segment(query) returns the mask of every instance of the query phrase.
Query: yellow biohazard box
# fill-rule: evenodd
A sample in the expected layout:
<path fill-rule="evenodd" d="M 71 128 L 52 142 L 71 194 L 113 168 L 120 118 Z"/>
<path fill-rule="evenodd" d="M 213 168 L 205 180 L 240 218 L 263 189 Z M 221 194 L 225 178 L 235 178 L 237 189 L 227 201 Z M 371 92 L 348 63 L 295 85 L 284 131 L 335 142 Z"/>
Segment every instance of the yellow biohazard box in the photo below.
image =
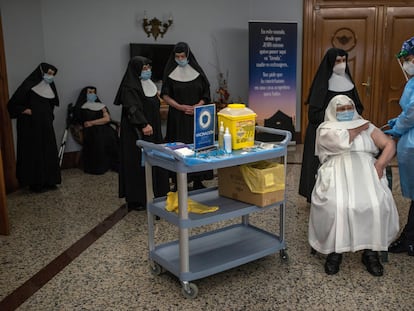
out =
<path fill-rule="evenodd" d="M 264 162 L 262 163 L 258 163 L 229 167 L 218 169 L 218 187 L 219 195 L 255 205 L 261 207 L 270 205 L 284 200 L 285 190 L 285 174 L 284 165 L 279 163 Z"/>
<path fill-rule="evenodd" d="M 252 146 L 254 145 L 255 125 L 256 113 L 247 107 L 243 104 L 229 104 L 227 107 L 221 110 L 217 113 L 218 117 L 218 121 L 219 127 L 222 121 L 225 129 L 228 128 L 230 133 L 232 137 L 232 149 L 234 150 Z"/>

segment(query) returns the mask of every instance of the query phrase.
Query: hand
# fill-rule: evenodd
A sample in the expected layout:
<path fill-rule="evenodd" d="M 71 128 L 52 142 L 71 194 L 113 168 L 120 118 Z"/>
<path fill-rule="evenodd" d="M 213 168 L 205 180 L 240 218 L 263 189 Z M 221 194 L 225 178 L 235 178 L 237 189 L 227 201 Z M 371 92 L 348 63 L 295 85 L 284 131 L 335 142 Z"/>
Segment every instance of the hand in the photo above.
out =
<path fill-rule="evenodd" d="M 181 111 L 185 112 L 183 113 L 189 115 L 193 115 L 194 113 L 194 106 L 188 105 L 183 105 L 185 104 L 181 105 L 180 106 Z"/>
<path fill-rule="evenodd" d="M 142 131 L 145 136 L 149 136 L 153 134 L 153 129 L 151 125 L 150 124 L 146 124 L 148 125 L 143 128 L 142 127 Z"/>
<path fill-rule="evenodd" d="M 364 131 L 368 129 L 369 129 L 369 124 L 371 123 L 367 122 L 362 125 L 356 128 L 355 129 L 360 132 Z"/>
<path fill-rule="evenodd" d="M 396 138 L 398 138 L 402 136 L 402 132 L 401 134 L 398 130 L 394 129 L 392 129 L 384 131 L 385 134 L 390 135 Z"/>
<path fill-rule="evenodd" d="M 393 119 L 388 120 L 388 122 L 387 122 L 390 128 L 392 129 L 394 127 L 397 120 L 397 118 L 393 118 Z"/>
<path fill-rule="evenodd" d="M 356 128 L 352 129 L 348 129 L 349 135 L 349 142 L 351 143 L 355 138 L 357 136 L 363 131 L 367 130 L 369 127 L 369 122 L 367 122 L 362 125 Z"/>
<path fill-rule="evenodd" d="M 28 108 L 26 109 L 22 112 L 22 114 L 31 115 L 32 115 L 32 110 Z"/>
<path fill-rule="evenodd" d="M 375 168 L 377 172 L 377 174 L 380 180 L 383 176 L 384 170 L 384 167 L 379 164 L 378 165 L 378 160 L 374 165 Z"/>
<path fill-rule="evenodd" d="M 188 106 L 184 112 L 185 114 L 190 115 L 194 115 L 194 106 Z"/>
<path fill-rule="evenodd" d="M 92 121 L 85 121 L 83 125 L 85 128 L 92 127 L 94 124 L 93 125 Z"/>

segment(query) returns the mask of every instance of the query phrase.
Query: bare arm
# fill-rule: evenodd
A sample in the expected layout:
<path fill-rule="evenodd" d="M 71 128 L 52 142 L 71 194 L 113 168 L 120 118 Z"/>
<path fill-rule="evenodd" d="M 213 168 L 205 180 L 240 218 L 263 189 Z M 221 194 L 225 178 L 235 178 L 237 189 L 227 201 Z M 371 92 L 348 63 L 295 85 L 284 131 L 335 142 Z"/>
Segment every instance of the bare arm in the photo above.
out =
<path fill-rule="evenodd" d="M 182 109 L 181 105 L 173 99 L 168 95 L 163 95 L 163 97 L 162 97 L 165 102 L 170 106 L 178 110 L 182 110 Z"/>
<path fill-rule="evenodd" d="M 204 100 L 201 99 L 197 104 L 193 106 L 191 105 L 180 104 L 168 95 L 163 95 L 163 99 L 167 104 L 176 109 L 185 113 L 186 114 L 193 115 L 194 111 L 194 107 L 204 105 Z"/>
<path fill-rule="evenodd" d="M 374 142 L 377 147 L 382 150 L 381 154 L 375 163 L 375 167 L 377 171 L 379 178 L 382 178 L 384 169 L 389 163 L 395 155 L 396 149 L 394 140 L 387 136 L 382 131 L 377 128 L 370 134 Z"/>
<path fill-rule="evenodd" d="M 106 108 L 103 108 L 103 117 L 98 119 L 88 121 L 84 122 L 84 127 L 90 127 L 96 125 L 102 125 L 107 123 L 110 122 L 110 116 Z"/>

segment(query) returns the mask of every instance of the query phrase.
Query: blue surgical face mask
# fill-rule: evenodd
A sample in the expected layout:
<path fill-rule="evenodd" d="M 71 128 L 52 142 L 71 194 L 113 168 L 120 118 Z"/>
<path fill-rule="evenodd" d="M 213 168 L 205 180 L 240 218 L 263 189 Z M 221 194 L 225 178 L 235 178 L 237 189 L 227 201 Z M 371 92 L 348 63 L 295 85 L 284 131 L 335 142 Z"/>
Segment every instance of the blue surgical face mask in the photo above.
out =
<path fill-rule="evenodd" d="M 353 119 L 354 115 L 354 110 L 349 110 L 347 111 L 341 111 L 336 113 L 336 117 L 338 121 L 351 121 Z"/>
<path fill-rule="evenodd" d="M 43 76 L 43 80 L 47 83 L 49 84 L 53 82 L 54 77 L 53 75 L 45 74 Z"/>
<path fill-rule="evenodd" d="M 408 75 L 413 76 L 414 74 L 414 64 L 410 61 L 404 61 L 403 65 L 403 69 L 405 70 Z"/>
<path fill-rule="evenodd" d="M 183 67 L 187 65 L 188 63 L 188 59 L 187 58 L 183 59 L 179 60 L 180 59 L 175 59 L 176 63 L 181 67 Z"/>
<path fill-rule="evenodd" d="M 90 102 L 95 102 L 97 98 L 97 95 L 94 93 L 88 93 L 87 96 L 87 101 Z"/>
<path fill-rule="evenodd" d="M 141 76 L 139 77 L 143 80 L 147 80 L 150 79 L 152 75 L 152 71 L 150 70 L 144 70 L 142 71 L 141 72 Z"/>

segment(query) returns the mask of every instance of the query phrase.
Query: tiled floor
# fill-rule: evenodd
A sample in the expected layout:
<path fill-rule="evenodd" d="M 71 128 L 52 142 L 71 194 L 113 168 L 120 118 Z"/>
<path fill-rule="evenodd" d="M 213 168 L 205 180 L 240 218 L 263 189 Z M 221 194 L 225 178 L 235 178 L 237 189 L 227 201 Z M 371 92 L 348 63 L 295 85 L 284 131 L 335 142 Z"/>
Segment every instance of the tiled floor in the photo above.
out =
<path fill-rule="evenodd" d="M 307 228 L 309 207 L 304 198 L 297 195 L 302 145 L 289 147 L 287 186 L 286 236 L 289 258 L 287 262 L 281 261 L 277 253 L 224 272 L 194 281 L 200 291 L 196 299 L 183 298 L 180 282 L 168 272 L 154 277 L 149 270 L 147 238 L 147 217 L 145 212 L 128 211 L 122 206 L 123 201 L 117 198 L 117 174 L 110 172 L 100 176 L 85 175 L 80 169 L 63 170 L 63 182 L 57 191 L 36 194 L 23 190 L 8 196 L 8 205 L 11 228 L 11 236 L 0 236 L 0 310 L 37 310 L 211 310 L 414 310 L 414 259 L 404 254 L 389 254 L 389 262 L 384 264 L 386 274 L 379 278 L 371 276 L 361 264 L 361 252 L 345 254 L 340 272 L 333 276 L 326 275 L 323 268 L 324 255 L 311 255 L 307 240 Z M 276 208 L 251 215 L 251 221 L 270 231 L 278 232 L 279 212 Z M 401 197 L 397 169 L 394 165 L 393 171 L 394 177 L 393 190 L 399 211 L 401 225 L 405 224 L 409 201 Z M 162 220 L 157 220 L 157 241 L 177 239 L 178 229 Z M 208 226 L 200 230 L 212 229 Z"/>

